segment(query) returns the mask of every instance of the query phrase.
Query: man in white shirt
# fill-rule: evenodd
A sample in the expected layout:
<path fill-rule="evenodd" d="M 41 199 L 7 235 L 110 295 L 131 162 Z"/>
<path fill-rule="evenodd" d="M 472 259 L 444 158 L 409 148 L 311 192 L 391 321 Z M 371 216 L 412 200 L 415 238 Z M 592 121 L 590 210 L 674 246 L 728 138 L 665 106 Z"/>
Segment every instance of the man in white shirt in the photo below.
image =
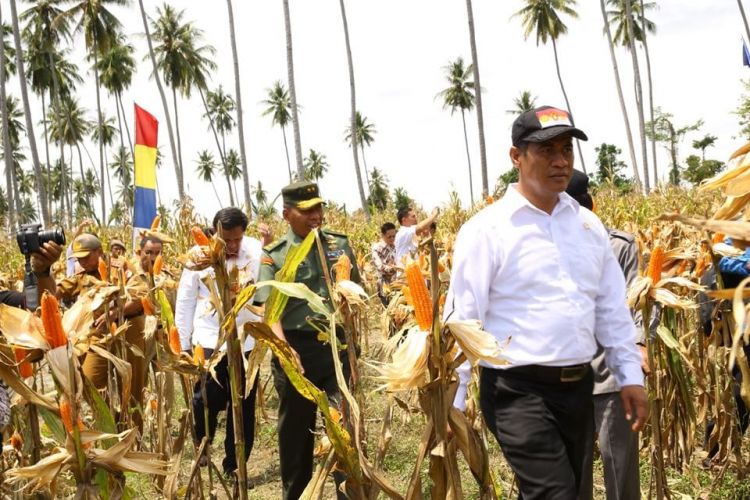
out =
<path fill-rule="evenodd" d="M 397 211 L 397 218 L 400 226 L 395 238 L 395 262 L 397 266 L 402 266 L 404 257 L 408 256 L 412 256 L 417 249 L 417 237 L 426 236 L 432 229 L 433 225 L 436 221 L 439 214 L 439 208 L 434 208 L 430 216 L 423 220 L 418 222 L 416 214 L 412 207 L 403 207 Z"/>
<path fill-rule="evenodd" d="M 513 124 L 510 158 L 519 172 L 519 182 L 510 186 L 502 199 L 473 216 L 459 231 L 453 257 L 453 272 L 445 316 L 450 319 L 476 319 L 502 344 L 511 339 L 502 354 L 511 364 L 504 366 L 483 365 L 480 378 L 480 403 L 485 422 L 500 444 L 506 458 L 519 479 L 522 499 L 576 499 L 581 479 L 585 450 L 593 432 L 592 373 L 590 365 L 598 343 L 604 348 L 607 364 L 617 380 L 626 417 L 637 432 L 647 419 L 648 404 L 643 385 L 640 354 L 636 347 L 636 330 L 625 301 L 625 284 L 622 272 L 610 248 L 607 233 L 599 219 L 564 193 L 573 172 L 573 137 L 586 140 L 587 136 L 573 125 L 567 111 L 544 106 L 522 114 Z M 465 391 L 460 389 L 454 404 L 462 409 Z M 461 371 L 461 380 L 464 387 L 468 373 Z"/>
<path fill-rule="evenodd" d="M 178 289 L 175 314 L 175 323 L 179 332 L 182 349 L 189 352 L 195 346 L 200 344 L 204 348 L 206 357 L 210 357 L 215 349 L 226 350 L 226 345 L 217 346 L 219 331 L 218 315 L 210 301 L 209 290 L 202 279 L 214 275 L 213 267 L 200 271 L 183 270 Z M 221 223 L 221 236 L 226 244 L 226 265 L 228 270 L 238 268 L 238 289 L 257 281 L 263 244 L 258 240 L 244 235 L 248 225 L 248 218 L 239 208 L 229 207 L 221 210 L 214 216 L 213 227 L 216 232 Z M 210 375 L 206 381 L 206 395 L 208 411 L 208 433 L 210 441 L 214 437 L 217 425 L 218 413 L 227 410 L 226 436 L 224 441 L 225 455 L 222 463 L 225 474 L 232 474 L 237 468 L 234 442 L 232 413 L 227 360 L 225 356 L 216 366 L 216 380 Z M 254 438 L 256 384 L 242 402 L 243 426 L 246 460 L 252 450 Z M 193 405 L 196 438 L 200 441 L 206 434 L 206 424 L 204 414 L 204 404 L 200 381 L 194 386 Z M 236 323 L 239 332 L 248 321 L 260 321 L 259 317 L 244 308 L 238 315 Z M 254 345 L 254 339 L 248 335 L 244 345 L 244 353 L 250 352 Z M 241 388 L 245 385 L 244 369 L 241 373 Z"/>

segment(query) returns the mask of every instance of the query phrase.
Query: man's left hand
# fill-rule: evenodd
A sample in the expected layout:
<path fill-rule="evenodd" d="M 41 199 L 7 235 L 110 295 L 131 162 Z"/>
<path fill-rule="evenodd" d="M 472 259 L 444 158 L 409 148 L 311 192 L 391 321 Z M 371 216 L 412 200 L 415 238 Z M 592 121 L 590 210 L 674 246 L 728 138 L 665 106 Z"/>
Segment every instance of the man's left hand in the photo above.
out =
<path fill-rule="evenodd" d="M 632 431 L 636 432 L 640 430 L 645 423 L 649 413 L 649 406 L 648 399 L 644 387 L 636 385 L 629 385 L 621 388 L 620 395 L 624 408 L 626 418 L 631 424 Z"/>
<path fill-rule="evenodd" d="M 267 224 L 263 223 L 258 223 L 258 230 L 262 238 L 263 244 L 264 246 L 270 244 L 273 240 L 273 234 L 270 228 Z"/>
<path fill-rule="evenodd" d="M 63 251 L 63 247 L 54 242 L 50 241 L 44 243 L 40 248 L 39 252 L 31 253 L 31 262 L 32 270 L 36 273 L 45 273 L 49 272 L 52 265 L 55 262 L 59 259 Z"/>

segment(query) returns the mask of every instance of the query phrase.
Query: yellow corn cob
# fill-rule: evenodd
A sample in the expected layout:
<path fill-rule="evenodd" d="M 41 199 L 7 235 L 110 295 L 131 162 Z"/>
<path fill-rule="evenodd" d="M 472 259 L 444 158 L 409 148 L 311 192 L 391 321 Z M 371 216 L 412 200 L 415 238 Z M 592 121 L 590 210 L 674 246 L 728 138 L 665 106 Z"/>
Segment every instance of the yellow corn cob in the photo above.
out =
<path fill-rule="evenodd" d="M 17 432 L 19 431 L 14 431 L 14 432 L 10 439 L 10 443 L 13 448 L 17 451 L 21 451 L 23 444 L 23 440 L 22 436 Z"/>
<path fill-rule="evenodd" d="M 67 344 L 67 337 L 63 329 L 62 322 L 62 318 L 57 299 L 52 295 L 45 291 L 42 297 L 41 304 L 41 317 L 44 328 L 46 340 L 53 349 L 61 346 Z"/>
<path fill-rule="evenodd" d="M 688 261 L 686 260 L 682 260 L 677 270 L 677 274 L 678 276 L 685 272 L 686 268 L 687 270 Z"/>
<path fill-rule="evenodd" d="M 108 267 L 104 259 L 100 257 L 99 260 L 98 264 L 98 268 L 99 276 L 102 281 L 108 282 L 109 278 Z"/>
<path fill-rule="evenodd" d="M 148 297 L 143 297 L 142 299 L 141 297 L 141 302 L 143 309 L 143 311 L 145 315 L 154 315 L 155 311 L 154 307 L 151 301 Z"/>
<path fill-rule="evenodd" d="M 725 238 L 725 236 L 723 233 L 717 232 L 716 234 L 715 232 L 712 238 L 712 243 L 714 243 L 714 244 L 723 242 Z"/>
<path fill-rule="evenodd" d="M 199 344 L 195 346 L 193 354 L 193 361 L 195 365 L 202 366 L 205 362 L 205 353 L 202 345 Z"/>
<path fill-rule="evenodd" d="M 153 275 L 158 275 L 161 273 L 163 265 L 163 258 L 161 254 L 159 254 L 156 258 L 153 267 Z"/>
<path fill-rule="evenodd" d="M 657 245 L 653 248 L 649 262 L 647 274 L 651 279 L 654 286 L 661 280 L 662 269 L 664 261 L 664 252 L 662 247 Z"/>
<path fill-rule="evenodd" d="M 19 375 L 23 378 L 27 378 L 33 376 L 33 367 L 30 362 L 25 360 L 28 353 L 28 351 L 21 347 L 13 347 L 13 350 L 16 361 L 18 364 Z"/>
<path fill-rule="evenodd" d="M 72 411 L 70 402 L 66 396 L 62 396 L 60 400 L 59 406 L 61 418 L 65 428 L 68 433 L 72 435 L 73 429 Z M 85 430 L 82 422 L 80 416 L 78 416 L 77 421 L 77 426 L 80 431 Z"/>
<path fill-rule="evenodd" d="M 193 226 L 191 229 L 191 233 L 194 240 L 197 245 L 201 246 L 205 246 L 209 245 L 209 240 L 203 231 L 199 226 Z"/>
<path fill-rule="evenodd" d="M 161 221 L 161 217 L 162 216 L 158 215 L 153 219 L 151 226 L 151 231 L 155 231 L 159 229 Z"/>
<path fill-rule="evenodd" d="M 174 354 L 178 355 L 181 351 L 181 345 L 180 341 L 179 334 L 177 327 L 173 325 L 170 329 L 169 334 L 169 344 L 170 348 Z"/>
<path fill-rule="evenodd" d="M 350 280 L 351 270 L 352 266 L 351 261 L 348 256 L 344 252 L 339 258 L 335 265 L 334 263 L 335 274 L 335 278 L 336 284 L 346 280 Z"/>
<path fill-rule="evenodd" d="M 701 258 L 700 257 L 697 261 L 696 266 L 694 270 L 694 273 L 696 277 L 702 277 L 705 271 L 706 267 L 705 259 Z"/>
<path fill-rule="evenodd" d="M 431 298 L 418 264 L 415 262 L 410 262 L 405 269 L 406 278 L 409 288 L 412 302 L 415 312 L 415 317 L 421 330 L 430 330 L 432 323 L 432 319 L 433 311 Z"/>

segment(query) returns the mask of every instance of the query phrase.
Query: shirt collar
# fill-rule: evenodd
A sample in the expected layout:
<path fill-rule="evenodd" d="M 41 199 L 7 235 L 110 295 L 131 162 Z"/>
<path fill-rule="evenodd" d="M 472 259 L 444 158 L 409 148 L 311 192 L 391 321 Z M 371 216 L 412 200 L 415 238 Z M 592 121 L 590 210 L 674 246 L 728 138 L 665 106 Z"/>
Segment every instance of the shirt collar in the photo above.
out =
<path fill-rule="evenodd" d="M 527 207 L 536 212 L 545 213 L 540 209 L 532 204 L 528 199 L 519 192 L 517 188 L 518 184 L 513 182 L 507 189 L 502 201 L 511 212 L 515 213 L 521 209 Z M 573 198 L 563 191 L 558 196 L 558 202 L 554 208 L 552 214 L 553 215 L 569 207 L 575 211 L 579 205 Z"/>

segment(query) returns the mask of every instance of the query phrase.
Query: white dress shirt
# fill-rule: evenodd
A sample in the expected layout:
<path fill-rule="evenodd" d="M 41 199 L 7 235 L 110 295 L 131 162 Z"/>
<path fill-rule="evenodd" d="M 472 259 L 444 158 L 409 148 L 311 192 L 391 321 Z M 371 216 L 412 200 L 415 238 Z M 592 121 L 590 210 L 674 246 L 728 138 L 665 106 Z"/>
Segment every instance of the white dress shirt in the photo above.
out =
<path fill-rule="evenodd" d="M 219 333 L 219 324 L 218 315 L 210 301 L 209 291 L 202 279 L 214 275 L 214 269 L 210 267 L 201 271 L 183 270 L 178 289 L 175 314 L 175 323 L 179 332 L 182 349 L 187 350 L 198 344 L 208 349 L 215 349 Z M 260 259 L 262 252 L 262 244 L 259 240 L 245 236 L 241 243 L 237 258 L 227 259 L 226 264 L 229 271 L 237 266 L 239 273 L 239 282 L 241 287 L 257 281 L 260 268 Z M 253 321 L 261 321 L 259 317 L 245 308 L 238 314 L 236 322 L 239 331 L 246 322 Z M 244 351 L 246 352 L 252 349 L 254 345 L 254 339 L 250 335 L 245 340 Z M 226 350 L 226 345 L 222 344 L 219 350 Z"/>
<path fill-rule="evenodd" d="M 403 264 L 402 259 L 406 256 L 410 256 L 413 252 L 417 250 L 416 233 L 417 225 L 413 225 L 408 227 L 402 226 L 400 227 L 396 234 L 394 243 L 395 247 L 395 261 L 397 266 L 402 266 Z"/>
<path fill-rule="evenodd" d="M 512 184 L 502 199 L 473 216 L 461 229 L 456 239 L 451 282 L 444 315 L 445 319 L 476 319 L 503 345 L 511 338 L 501 355 L 512 364 L 494 368 L 528 365 L 563 366 L 590 363 L 597 349 L 597 340 L 604 347 L 607 364 L 620 386 L 643 385 L 640 354 L 636 347 L 636 330 L 626 303 L 626 288 L 622 272 L 612 252 L 606 230 L 599 219 L 564 192 L 550 215 L 532 205 Z M 468 379 L 468 365 L 459 370 L 463 390 Z M 460 389 L 456 403 L 460 407 L 463 402 L 457 401 L 466 392 Z"/>

